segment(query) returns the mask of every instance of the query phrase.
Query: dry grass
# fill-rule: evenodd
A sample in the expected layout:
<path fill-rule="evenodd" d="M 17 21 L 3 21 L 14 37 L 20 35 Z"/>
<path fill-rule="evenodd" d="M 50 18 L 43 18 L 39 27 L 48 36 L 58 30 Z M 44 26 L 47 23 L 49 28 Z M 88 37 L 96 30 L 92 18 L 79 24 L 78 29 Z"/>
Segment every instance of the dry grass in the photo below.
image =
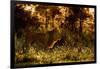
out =
<path fill-rule="evenodd" d="M 17 60 L 16 61 L 20 60 L 18 61 L 21 63 L 26 63 L 27 65 L 27 63 L 40 64 L 46 64 L 61 63 L 76 62 L 83 62 L 90 61 L 94 61 L 94 52 L 93 48 L 85 47 L 80 47 L 82 48 L 79 47 L 75 48 L 77 47 L 62 46 L 58 47 L 60 46 L 57 46 L 52 49 L 46 50 L 41 49 L 43 50 L 40 50 L 34 47 L 30 47 L 29 51 L 25 54 L 20 54 L 16 53 L 16 56 Z M 26 59 L 23 58 L 25 57 Z M 25 62 L 23 61 L 25 60 Z"/>
<path fill-rule="evenodd" d="M 63 63 L 78 62 L 84 62 L 95 61 L 94 58 L 95 58 L 94 54 L 95 56 L 94 51 L 94 45 L 89 41 L 85 41 L 77 37 L 75 37 L 75 33 L 73 36 L 73 33 L 71 34 L 72 33 L 66 35 L 66 42 L 62 45 L 57 44 L 51 49 L 46 49 L 39 46 L 34 43 L 30 46 L 29 47 L 29 48 L 26 53 L 21 53 L 21 51 L 20 52 L 18 51 L 14 52 L 16 53 L 15 61 L 17 66 L 18 65 L 23 65 L 38 64 L 48 64 Z M 23 50 L 21 49 L 20 49 L 23 45 L 25 40 L 21 38 L 22 39 L 19 39 L 15 38 L 16 50 L 18 49 L 19 50 Z M 75 38 L 77 38 L 79 41 L 76 42 L 74 39 Z"/>

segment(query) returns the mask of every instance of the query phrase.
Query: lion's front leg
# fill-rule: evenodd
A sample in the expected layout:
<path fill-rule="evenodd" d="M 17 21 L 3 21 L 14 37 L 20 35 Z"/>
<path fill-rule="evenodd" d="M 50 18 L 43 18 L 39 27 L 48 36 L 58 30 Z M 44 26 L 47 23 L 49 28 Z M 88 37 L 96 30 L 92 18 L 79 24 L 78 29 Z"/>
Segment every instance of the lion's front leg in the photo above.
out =
<path fill-rule="evenodd" d="M 49 49 L 54 47 L 54 45 L 61 39 L 58 39 L 54 41 L 49 44 L 48 47 Z"/>

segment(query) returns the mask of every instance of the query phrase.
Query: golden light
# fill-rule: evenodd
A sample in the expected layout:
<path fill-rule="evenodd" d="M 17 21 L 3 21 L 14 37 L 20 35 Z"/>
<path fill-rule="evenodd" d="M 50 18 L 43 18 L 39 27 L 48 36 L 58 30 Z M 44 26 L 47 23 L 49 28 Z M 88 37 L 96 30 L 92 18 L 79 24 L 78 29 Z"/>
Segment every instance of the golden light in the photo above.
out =
<path fill-rule="evenodd" d="M 31 6 L 27 6 L 23 9 L 26 11 L 29 11 L 33 8 Z"/>

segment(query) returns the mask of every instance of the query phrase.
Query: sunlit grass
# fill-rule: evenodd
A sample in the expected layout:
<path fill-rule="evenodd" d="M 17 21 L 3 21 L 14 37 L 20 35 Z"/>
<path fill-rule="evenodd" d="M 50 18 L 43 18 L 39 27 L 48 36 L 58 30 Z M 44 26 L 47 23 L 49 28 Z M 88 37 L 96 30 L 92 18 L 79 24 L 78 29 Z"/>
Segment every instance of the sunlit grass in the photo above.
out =
<path fill-rule="evenodd" d="M 85 62 L 94 61 L 94 56 L 95 58 L 94 53 L 94 45 L 89 41 L 88 40 L 88 44 L 86 44 L 87 42 L 85 40 L 81 40 L 81 38 L 77 37 L 75 37 L 75 34 L 73 35 L 72 31 L 71 34 L 69 30 L 68 32 L 70 33 L 66 35 L 66 40 L 64 44 L 62 45 L 56 44 L 52 49 L 48 49 L 42 48 L 36 44 L 34 43 L 31 45 L 26 53 L 22 53 L 18 51 L 16 51 L 15 62 L 16 60 L 16 65 L 23 65 L 38 64 L 51 64 L 60 63 L 64 63 L 79 62 Z M 24 45 L 24 39 L 15 39 L 16 46 L 23 43 Z M 75 38 L 77 38 L 79 41 L 76 42 L 74 39 Z M 17 48 L 20 50 L 23 50 L 19 48 L 21 47 Z M 83 38 L 87 38 L 89 37 L 85 37 Z"/>
<path fill-rule="evenodd" d="M 31 47 L 27 53 L 28 54 L 23 54 L 19 55 L 21 54 L 16 55 L 16 59 L 17 58 L 21 60 L 20 63 L 24 63 L 23 61 L 24 55 L 28 61 L 27 60 L 26 64 L 30 62 L 30 63 L 37 64 L 46 64 L 57 63 L 61 63 L 76 62 L 83 62 L 90 61 L 94 61 L 94 53 L 92 48 L 86 47 L 82 47 L 81 50 L 78 48 L 72 47 L 62 46 L 60 47 L 55 47 L 54 49 L 50 50 L 39 50 L 33 47 Z"/>

